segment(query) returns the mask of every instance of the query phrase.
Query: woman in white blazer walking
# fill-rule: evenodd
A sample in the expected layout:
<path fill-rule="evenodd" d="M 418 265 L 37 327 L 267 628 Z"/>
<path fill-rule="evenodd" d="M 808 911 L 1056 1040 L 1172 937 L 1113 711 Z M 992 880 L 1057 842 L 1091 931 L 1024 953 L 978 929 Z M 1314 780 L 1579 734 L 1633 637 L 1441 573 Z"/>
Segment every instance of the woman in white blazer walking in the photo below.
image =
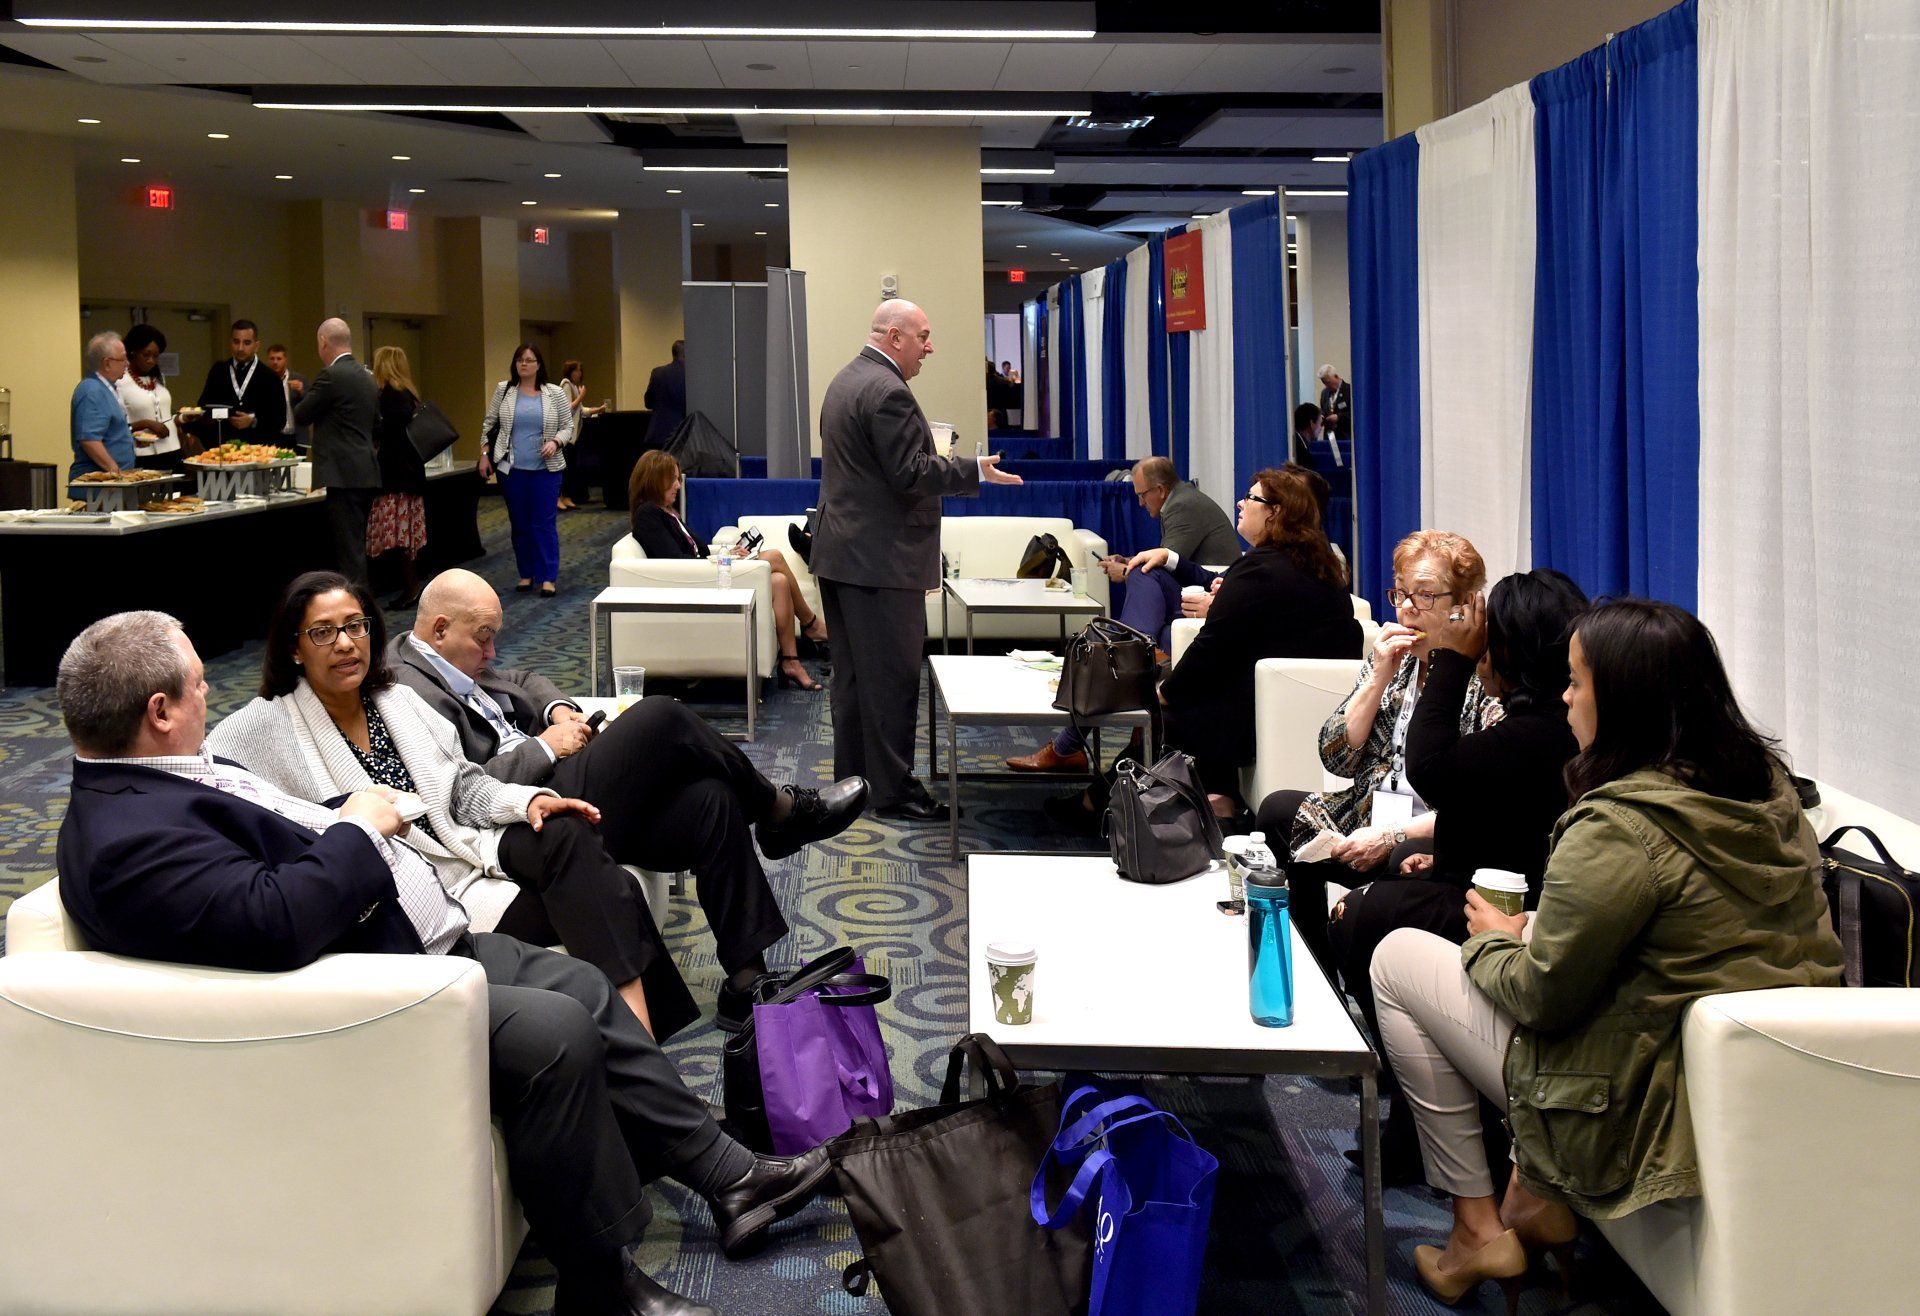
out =
<path fill-rule="evenodd" d="M 515 349 L 508 378 L 496 385 L 487 410 L 479 468 L 483 480 L 498 470 L 509 513 L 512 541 L 519 574 L 516 591 L 527 592 L 538 579 L 542 598 L 556 597 L 559 562 L 557 503 L 566 456 L 575 434 L 572 407 L 561 386 L 549 382 L 543 357 L 535 345 L 523 342 Z"/>

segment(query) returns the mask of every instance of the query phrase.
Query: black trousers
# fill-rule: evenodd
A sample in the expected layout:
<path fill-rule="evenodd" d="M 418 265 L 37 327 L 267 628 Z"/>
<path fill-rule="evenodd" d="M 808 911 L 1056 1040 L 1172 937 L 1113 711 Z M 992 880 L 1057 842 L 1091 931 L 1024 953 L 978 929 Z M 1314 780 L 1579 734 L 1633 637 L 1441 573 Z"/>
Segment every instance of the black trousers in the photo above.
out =
<path fill-rule="evenodd" d="M 616 998 L 606 977 L 581 961 L 495 934 L 473 934 L 455 947 L 480 962 L 489 983 L 490 1101 L 501 1124 L 513 1186 L 535 1235 L 560 1269 L 595 1262 L 636 1240 L 651 1215 L 641 1193 L 644 1183 L 665 1174 L 703 1191 L 736 1175 L 749 1154 L 720 1130 L 654 1041 Z"/>
<path fill-rule="evenodd" d="M 862 775 L 869 781 L 873 809 L 889 808 L 925 794 L 925 787 L 914 778 L 913 764 L 921 665 L 926 635 L 925 590 L 869 587 L 822 579 L 820 583 L 834 674 L 830 694 L 834 735 L 835 778 Z"/>
<path fill-rule="evenodd" d="M 561 761 L 547 784 L 563 795 L 587 799 L 603 812 L 598 831 L 577 816 L 550 819 L 539 833 L 523 823 L 505 829 L 500 850 L 502 869 L 525 888 L 495 929 L 534 943 L 562 942 L 572 954 L 601 969 L 615 985 L 640 977 L 658 1037 L 665 1039 L 698 1017 L 698 1010 L 666 948 L 655 918 L 623 863 L 657 870 L 692 870 L 723 969 L 731 974 L 785 936 L 788 929 L 756 852 L 749 826 L 768 816 L 776 791 L 738 748 L 674 699 L 652 696 L 619 717 L 582 752 Z"/>
<path fill-rule="evenodd" d="M 379 492 L 378 488 L 351 488 L 329 487 L 326 492 L 325 505 L 337 570 L 349 579 L 365 584 L 369 579 L 366 545 L 368 522 L 373 501 Z"/>

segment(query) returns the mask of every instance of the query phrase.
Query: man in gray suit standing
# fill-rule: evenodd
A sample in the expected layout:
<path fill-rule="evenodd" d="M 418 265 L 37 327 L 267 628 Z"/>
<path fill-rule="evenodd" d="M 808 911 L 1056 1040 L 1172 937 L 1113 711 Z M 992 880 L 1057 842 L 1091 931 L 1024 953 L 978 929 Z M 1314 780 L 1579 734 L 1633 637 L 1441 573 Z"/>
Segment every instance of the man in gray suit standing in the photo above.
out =
<path fill-rule="evenodd" d="M 821 501 L 810 566 L 822 589 L 833 668 L 831 698 L 835 737 L 835 777 L 865 776 L 876 814 L 898 821 L 930 821 L 943 814 L 912 770 L 919 674 L 926 633 L 924 595 L 941 584 L 939 539 L 942 495 L 977 495 L 980 483 L 1021 484 L 1020 477 L 997 471 L 998 457 L 942 458 L 935 454 L 930 426 L 907 385 L 933 351 L 927 315 L 911 302 L 893 298 L 876 308 L 866 346 L 829 384 L 821 409 L 822 463 Z"/>
<path fill-rule="evenodd" d="M 368 583 L 366 540 L 369 514 L 380 484 L 379 468 L 373 441 L 379 394 L 370 371 L 351 356 L 351 329 L 339 318 L 328 318 L 318 327 L 317 340 L 319 357 L 325 363 L 295 407 L 294 420 L 299 426 L 312 426 L 313 484 L 327 487 L 326 506 L 338 571 L 357 582 Z"/>

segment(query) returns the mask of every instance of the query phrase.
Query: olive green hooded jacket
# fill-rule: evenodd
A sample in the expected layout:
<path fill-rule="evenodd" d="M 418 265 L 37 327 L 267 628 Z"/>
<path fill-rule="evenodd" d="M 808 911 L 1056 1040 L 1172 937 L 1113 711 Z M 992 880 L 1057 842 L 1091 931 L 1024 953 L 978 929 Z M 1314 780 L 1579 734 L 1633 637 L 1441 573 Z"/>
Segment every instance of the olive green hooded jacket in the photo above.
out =
<path fill-rule="evenodd" d="M 1699 1195 L 1698 1169 L 1681 1053 L 1681 1024 L 1686 1005 L 1701 996 L 1738 990 L 1841 983 L 1842 955 L 1823 894 L 1817 844 L 1790 781 L 1778 774 L 1771 798 L 1753 804 L 1711 796 L 1657 770 L 1642 770 L 1588 792 L 1558 822 L 1530 941 L 1494 931 L 1473 937 L 1462 948 L 1467 974 L 1517 1025 L 1504 1065 L 1515 1160 L 1525 1187 L 1595 1218 L 1614 1218 L 1665 1198 Z"/>

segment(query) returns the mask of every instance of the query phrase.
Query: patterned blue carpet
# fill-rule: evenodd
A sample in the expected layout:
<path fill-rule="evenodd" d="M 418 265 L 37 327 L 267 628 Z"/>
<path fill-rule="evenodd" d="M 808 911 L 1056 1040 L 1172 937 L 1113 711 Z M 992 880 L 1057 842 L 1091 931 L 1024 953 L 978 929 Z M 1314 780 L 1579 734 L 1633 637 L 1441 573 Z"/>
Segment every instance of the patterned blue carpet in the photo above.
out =
<path fill-rule="evenodd" d="M 1359 1310 L 1364 1263 L 1358 1184 L 1341 1152 L 1353 1145 L 1357 1101 L 1344 1085 L 1311 1080 L 1148 1079 L 1142 1090 L 1182 1118 L 1222 1165 L 1200 1309 L 1204 1313 L 1343 1313 Z M 770 875 L 795 932 L 772 958 L 786 964 L 846 941 L 895 984 L 893 999 L 880 1008 L 902 1109 L 933 1102 L 949 1047 L 965 1026 L 965 890 L 945 854 L 944 828 L 902 828 L 865 820 L 831 842 L 773 866 Z M 655 1221 L 635 1254 L 648 1273 L 733 1315 L 786 1313 L 883 1313 L 880 1297 L 852 1298 L 839 1290 L 839 1273 L 859 1252 L 842 1204 L 826 1197 L 780 1228 L 767 1252 L 745 1263 L 727 1263 L 719 1254 L 704 1205 L 676 1184 L 658 1188 Z M 564 688 L 586 689 L 586 602 L 604 583 L 607 549 L 625 530 L 625 515 L 586 510 L 561 517 L 564 572 L 557 601 L 515 595 L 503 507 L 489 498 L 480 507 L 486 558 L 474 566 L 505 592 L 501 662 L 544 670 Z M 52 876 L 56 834 L 67 803 L 68 749 L 51 689 L 0 690 L 0 907 Z M 831 736 L 826 696 L 768 690 L 751 755 L 773 780 L 819 784 L 830 776 Z M 969 783 L 965 826 L 975 848 L 1045 850 L 1072 846 L 1049 831 L 1040 809 L 1046 785 Z M 1389 1311 L 1437 1313 L 1412 1273 L 1411 1247 L 1445 1235 L 1446 1210 L 1432 1193 L 1418 1188 L 1387 1193 Z M 1660 1310 L 1594 1236 L 1584 1245 L 1576 1303 L 1568 1304 L 1550 1281 L 1527 1289 L 1522 1312 L 1636 1313 Z M 721 977 L 697 902 L 678 897 L 666 931 L 689 983 L 709 1013 Z M 553 1270 L 530 1242 L 494 1309 L 498 1316 L 535 1316 L 550 1310 Z M 259 646 L 209 661 L 210 711 L 214 720 L 250 699 L 258 675 Z M 719 1033 L 697 1024 L 668 1048 L 694 1089 L 719 1100 Z M 1026 740 L 978 728 L 962 730 L 962 768 L 997 768 L 999 756 L 1032 748 Z M 739 686 L 681 691 L 695 706 L 738 704 Z M 1461 1309 L 1502 1311 L 1501 1292 L 1489 1284 Z"/>

